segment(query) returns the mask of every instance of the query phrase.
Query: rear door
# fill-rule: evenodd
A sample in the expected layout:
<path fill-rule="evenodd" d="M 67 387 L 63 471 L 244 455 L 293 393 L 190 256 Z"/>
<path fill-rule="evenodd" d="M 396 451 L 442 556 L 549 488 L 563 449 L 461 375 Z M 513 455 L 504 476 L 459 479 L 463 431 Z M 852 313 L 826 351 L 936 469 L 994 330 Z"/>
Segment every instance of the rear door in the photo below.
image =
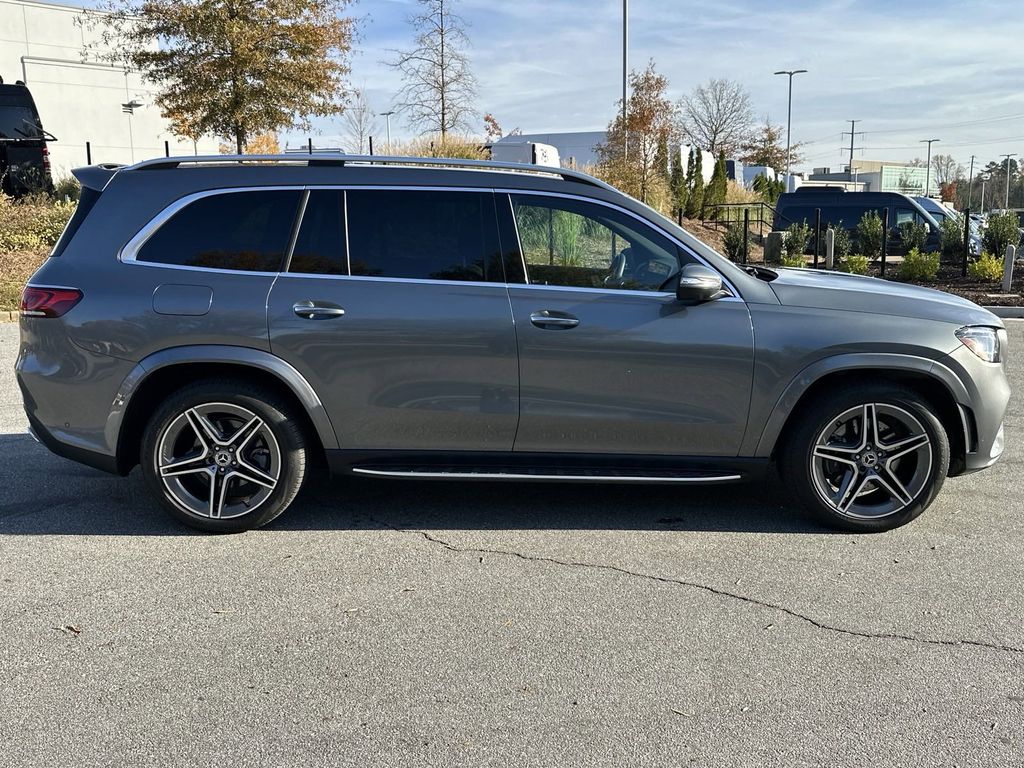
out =
<path fill-rule="evenodd" d="M 272 288 L 268 308 L 272 351 L 296 367 L 316 389 L 333 423 L 341 448 L 353 450 L 457 451 L 507 451 L 512 449 L 518 417 L 518 371 L 515 333 L 498 243 L 492 190 L 360 189 L 311 188 L 289 264 Z"/>

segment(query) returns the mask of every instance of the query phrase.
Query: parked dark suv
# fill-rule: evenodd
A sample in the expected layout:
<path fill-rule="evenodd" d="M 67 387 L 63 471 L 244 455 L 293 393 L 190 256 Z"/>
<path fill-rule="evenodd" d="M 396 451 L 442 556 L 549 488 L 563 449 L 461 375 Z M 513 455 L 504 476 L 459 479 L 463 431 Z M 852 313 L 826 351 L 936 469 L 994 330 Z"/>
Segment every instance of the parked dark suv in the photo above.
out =
<path fill-rule="evenodd" d="M 37 192 L 47 192 L 53 190 L 49 155 L 46 143 L 55 139 L 42 128 L 39 115 L 30 92 L 23 83 L 5 84 L 0 78 L 0 191 L 11 196 L 18 197 Z"/>
<path fill-rule="evenodd" d="M 1001 362 L 1007 338 L 1000 320 L 972 303 L 935 291 L 855 276 L 734 265 L 652 210 L 584 173 L 535 166 L 432 159 L 292 157 L 161 159 L 124 167 L 88 167 L 75 172 L 84 189 L 78 210 L 49 258 L 24 290 L 17 374 L 32 430 L 53 452 L 122 475 L 138 463 L 155 496 L 181 521 L 210 531 L 236 531 L 266 524 L 292 503 L 312 463 L 324 458 L 334 471 L 387 478 L 697 484 L 755 479 L 776 461 L 798 501 L 830 523 L 856 530 L 881 530 L 908 522 L 932 503 L 946 476 L 984 469 L 1000 457 L 1009 389 Z"/>

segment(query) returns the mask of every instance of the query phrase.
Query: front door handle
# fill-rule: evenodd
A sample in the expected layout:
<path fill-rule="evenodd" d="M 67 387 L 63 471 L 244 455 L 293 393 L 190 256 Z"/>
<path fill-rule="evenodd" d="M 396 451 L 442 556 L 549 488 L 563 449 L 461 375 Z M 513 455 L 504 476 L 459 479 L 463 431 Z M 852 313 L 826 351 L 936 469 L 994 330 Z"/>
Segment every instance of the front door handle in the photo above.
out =
<path fill-rule="evenodd" d="M 529 316 L 532 324 L 539 328 L 552 330 L 576 328 L 580 322 L 578 318 L 568 313 L 551 310 L 536 311 Z"/>
<path fill-rule="evenodd" d="M 344 309 L 336 305 L 308 300 L 299 302 L 293 304 L 293 311 L 296 315 L 305 319 L 328 319 L 342 316 L 346 313 Z"/>

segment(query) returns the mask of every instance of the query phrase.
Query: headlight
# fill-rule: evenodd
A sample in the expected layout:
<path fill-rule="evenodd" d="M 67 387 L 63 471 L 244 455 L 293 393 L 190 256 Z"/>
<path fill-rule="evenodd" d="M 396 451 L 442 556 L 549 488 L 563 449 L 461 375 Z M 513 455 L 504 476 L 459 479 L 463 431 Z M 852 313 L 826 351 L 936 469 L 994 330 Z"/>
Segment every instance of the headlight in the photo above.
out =
<path fill-rule="evenodd" d="M 998 332 L 994 328 L 982 326 L 967 326 L 957 330 L 955 334 L 960 341 L 978 357 L 986 362 L 995 363 L 1001 362 L 1001 350 Z"/>

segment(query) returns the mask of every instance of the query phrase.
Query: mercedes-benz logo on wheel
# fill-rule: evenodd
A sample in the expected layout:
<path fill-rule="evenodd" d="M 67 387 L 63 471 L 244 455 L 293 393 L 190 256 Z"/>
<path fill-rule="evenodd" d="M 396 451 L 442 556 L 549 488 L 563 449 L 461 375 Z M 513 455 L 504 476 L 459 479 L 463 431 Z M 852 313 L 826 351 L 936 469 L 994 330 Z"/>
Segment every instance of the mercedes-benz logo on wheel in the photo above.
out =
<path fill-rule="evenodd" d="M 225 451 L 219 451 L 215 454 L 214 461 L 220 467 L 227 467 L 231 463 L 232 459 L 231 455 Z"/>

